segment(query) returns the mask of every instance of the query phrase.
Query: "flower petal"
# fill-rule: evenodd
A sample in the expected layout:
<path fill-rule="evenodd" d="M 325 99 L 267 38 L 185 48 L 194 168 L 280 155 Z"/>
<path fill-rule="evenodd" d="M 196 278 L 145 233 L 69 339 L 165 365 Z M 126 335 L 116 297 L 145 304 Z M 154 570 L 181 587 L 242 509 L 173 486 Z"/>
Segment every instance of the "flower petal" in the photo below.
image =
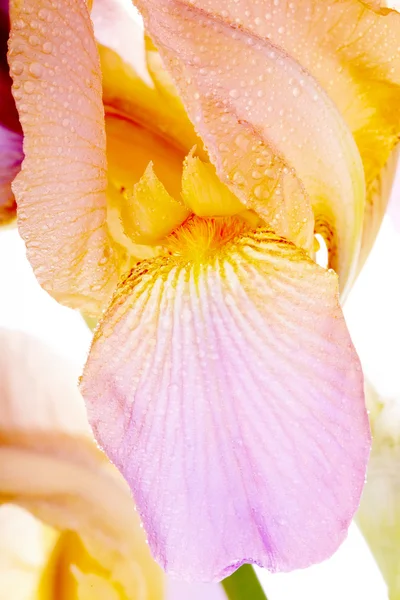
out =
<path fill-rule="evenodd" d="M 140 0 L 136 3 L 143 15 L 147 27 L 177 85 L 190 116 L 202 137 L 220 176 L 249 207 L 260 212 L 265 221 L 278 233 L 309 249 L 312 241 L 313 224 L 306 194 L 314 209 L 318 227 L 329 236 L 332 248 L 330 265 L 339 272 L 342 290 L 353 276 L 359 248 L 364 206 L 364 178 L 360 157 L 352 137 L 341 115 L 315 79 L 284 49 L 269 40 L 264 27 L 257 36 L 250 30 L 242 30 L 242 13 L 254 14 L 253 3 L 247 0 L 209 3 L 205 0 L 190 2 Z M 265 24 L 265 11 L 272 2 L 258 2 L 257 7 Z M 289 190 L 285 181 L 291 177 Z"/>
<path fill-rule="evenodd" d="M 184 167 L 182 177 L 182 197 L 186 205 L 198 216 L 228 216 L 237 214 L 245 210 L 245 207 L 233 193 L 221 182 L 216 173 L 212 164 L 204 162 L 192 152 L 185 159 Z"/>
<path fill-rule="evenodd" d="M 30 600 L 44 597 L 38 595 L 41 577 L 57 533 L 41 523 L 24 510 L 14 505 L 1 505 L 0 510 L 0 599 L 5 600 L 10 597 L 10 590 L 12 590 L 12 600 Z"/>
<path fill-rule="evenodd" d="M 366 383 L 366 396 L 370 417 L 373 440 L 372 450 L 367 475 L 367 480 L 363 493 L 360 507 L 356 515 L 356 519 L 373 553 L 389 587 L 389 596 L 391 600 L 398 600 L 400 595 L 399 557 L 400 553 L 400 474 L 399 470 L 400 458 L 400 397 L 388 399 L 380 398 L 378 394 L 369 383 Z"/>
<path fill-rule="evenodd" d="M 393 10 L 400 11 L 400 4 L 399 0 L 361 0 L 364 4 L 376 11 L 386 16 L 389 10 Z"/>
<path fill-rule="evenodd" d="M 0 124 L 0 226 L 8 224 L 16 218 L 16 205 L 14 195 L 11 188 L 11 184 L 20 169 L 21 163 L 23 159 L 22 142 L 22 137 L 20 134 L 10 130 Z"/>
<path fill-rule="evenodd" d="M 147 590 L 148 598 L 158 598 L 162 588 L 161 573 L 151 558 L 126 484 L 93 442 L 86 419 L 82 400 L 76 388 L 76 380 L 62 359 L 58 359 L 42 344 L 24 334 L 0 331 L 0 379 L 1 383 L 0 406 L 0 504 L 12 502 L 28 510 L 42 521 L 61 531 L 70 530 L 78 533 L 90 555 L 106 569 L 112 580 L 117 580 L 123 588 L 129 591 L 127 597 L 135 597 Z"/>
<path fill-rule="evenodd" d="M 150 161 L 154 164 L 155 171 L 171 195 L 176 198 L 180 197 L 182 170 L 185 154 L 181 149 L 174 146 L 166 139 L 139 123 L 135 123 L 115 115 L 106 115 L 108 170 L 108 181 L 118 190 L 130 190 L 142 177 Z"/>
<path fill-rule="evenodd" d="M 357 269 L 359 273 L 363 267 L 376 238 L 388 205 L 392 192 L 394 195 L 391 205 L 398 201 L 398 193 L 393 190 L 393 186 L 399 163 L 399 146 L 392 151 L 388 161 L 374 181 L 369 186 L 365 211 L 362 240 L 361 249 Z"/>
<path fill-rule="evenodd" d="M 157 53 L 145 50 L 143 28 L 135 16 L 132 3 L 121 0 L 96 0 L 92 12 L 95 36 L 98 42 L 103 80 L 103 97 L 106 113 L 111 115 L 116 113 L 132 123 L 143 132 L 142 140 L 136 139 L 135 145 L 139 151 L 142 145 L 147 149 L 146 135 L 152 138 L 159 138 L 160 145 L 169 145 L 174 154 L 178 149 L 185 156 L 193 145 L 203 146 L 195 133 L 180 100 L 176 98 L 171 102 L 170 86 L 165 79 L 166 75 L 157 61 Z M 150 55 L 151 74 L 157 78 L 154 83 L 146 65 L 146 60 Z M 154 160 L 154 156 L 146 156 L 146 165 L 150 160 Z M 140 153 L 135 157 L 141 162 Z M 130 151 L 134 151 L 134 143 Z M 139 176 L 143 174 L 144 168 Z"/>
<path fill-rule="evenodd" d="M 42 286 L 58 300 L 73 307 L 80 307 L 88 312 L 97 313 L 116 284 L 116 272 L 106 230 L 106 173 L 105 140 L 100 67 L 89 15 L 84 0 L 63 0 L 56 5 L 49 0 L 27 0 L 20 2 L 15 0 L 11 5 L 11 29 L 9 58 L 13 80 L 13 91 L 23 128 L 25 158 L 22 169 L 13 186 L 19 208 L 19 229 L 26 242 L 28 257 Z"/>
<path fill-rule="evenodd" d="M 113 50 L 116 59 L 118 56 L 125 65 L 130 67 L 136 73 L 136 77 L 140 79 L 152 88 L 152 81 L 147 69 L 144 36 L 139 15 L 130 0 L 94 0 L 91 12 L 91 17 L 93 24 L 96 41 L 105 49 Z M 112 76 L 112 72 L 107 72 L 107 76 Z"/>
<path fill-rule="evenodd" d="M 169 255 L 150 261 L 143 261 L 120 286 L 97 331 L 81 383 L 95 436 L 130 484 L 156 560 L 173 576 L 195 580 L 218 580 L 234 571 L 242 562 L 254 562 L 277 572 L 303 567 L 330 556 L 342 542 L 360 498 L 369 450 L 369 426 L 363 399 L 363 376 L 338 303 L 337 277 L 321 268 L 292 244 L 263 229 L 238 235 L 245 227 L 236 219 L 192 219 L 174 234 Z"/>
<path fill-rule="evenodd" d="M 125 233 L 136 243 L 149 244 L 154 244 L 158 243 L 186 220 L 191 213 L 183 204 L 172 198 L 154 172 L 152 163 L 150 163 L 142 177 L 132 190 L 126 194 L 126 201 L 122 207 L 120 214 Z"/>

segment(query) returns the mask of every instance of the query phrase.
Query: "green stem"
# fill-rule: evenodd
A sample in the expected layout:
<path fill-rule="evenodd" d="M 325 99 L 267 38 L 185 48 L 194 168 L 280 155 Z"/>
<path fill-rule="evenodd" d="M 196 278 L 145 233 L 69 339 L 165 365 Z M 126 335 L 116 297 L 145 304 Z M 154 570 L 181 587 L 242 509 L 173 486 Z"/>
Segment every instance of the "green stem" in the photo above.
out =
<path fill-rule="evenodd" d="M 221 582 L 228 599 L 231 600 L 267 600 L 267 598 L 252 566 L 248 564 L 245 564 Z"/>

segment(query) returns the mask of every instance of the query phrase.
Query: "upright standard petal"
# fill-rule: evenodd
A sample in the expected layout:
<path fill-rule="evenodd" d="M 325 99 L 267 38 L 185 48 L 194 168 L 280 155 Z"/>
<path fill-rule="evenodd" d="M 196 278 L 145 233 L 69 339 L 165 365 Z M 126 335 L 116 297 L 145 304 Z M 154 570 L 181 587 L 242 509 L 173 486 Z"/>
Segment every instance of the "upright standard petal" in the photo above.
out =
<path fill-rule="evenodd" d="M 217 13 L 223 2 L 209 3 L 201 0 L 193 2 L 138 0 L 137 5 L 142 12 L 146 26 L 174 78 L 189 114 L 196 126 L 222 179 L 231 186 L 240 199 L 258 212 L 276 232 L 309 249 L 312 240 L 313 221 L 310 215 L 310 202 L 316 215 L 317 225 L 328 239 L 331 250 L 330 265 L 339 273 L 341 286 L 344 290 L 354 274 L 361 238 L 364 203 L 364 177 L 360 156 L 352 136 L 339 112 L 315 79 L 285 49 L 274 43 L 265 34 L 261 36 L 242 28 L 241 12 L 247 0 L 240 2 L 235 10 L 233 0 Z M 259 6 L 264 9 L 270 2 L 259 2 Z"/>
<path fill-rule="evenodd" d="M 244 562 L 253 562 L 277 572 L 307 566 L 330 556 L 342 542 L 360 498 L 369 450 L 369 426 L 363 398 L 363 376 L 339 306 L 336 274 L 318 267 L 303 251 L 264 228 L 252 231 L 238 218 L 200 219 L 193 217 L 170 237 L 168 255 L 140 263 L 119 287 L 97 331 L 81 383 L 95 436 L 131 485 L 155 557 L 170 574 L 192 580 L 220 580 Z"/>
<path fill-rule="evenodd" d="M 399 10 L 398 0 L 362 2 L 358 0 L 303 0 L 299 2 L 275 2 L 271 0 L 217 0 L 211 4 L 205 0 L 193 0 L 190 4 L 232 27 L 247 31 L 269 41 L 297 60 L 323 87 L 335 103 L 353 133 L 363 161 L 367 187 L 367 204 L 372 204 L 376 198 L 376 186 L 381 172 L 399 138 L 400 130 L 400 117 L 397 108 L 400 101 L 400 57 L 398 49 L 398 41 L 400 34 L 400 15 L 384 6 Z M 337 214 L 322 202 L 316 209 L 316 227 L 323 233 L 333 254 L 335 250 L 330 229 Z M 201 36 L 192 39 L 194 51 L 202 48 Z M 374 210 L 367 209 L 365 217 L 370 230 L 369 218 Z M 363 242 L 373 243 L 374 237 L 368 236 Z M 337 223 L 346 227 L 346 220 Z M 344 209 L 338 206 L 337 211 Z"/>
<path fill-rule="evenodd" d="M 399 192 L 393 187 L 398 169 L 399 163 L 400 148 L 397 146 L 392 152 L 386 164 L 381 170 L 379 174 L 371 184 L 368 191 L 368 201 L 366 205 L 361 248 L 357 268 L 359 273 L 364 265 L 378 233 L 390 199 L 393 195 L 390 205 L 389 212 L 393 213 L 393 207 L 400 204 Z"/>
<path fill-rule="evenodd" d="M 26 243 L 28 257 L 42 286 L 58 300 L 73 307 L 84 308 L 87 312 L 98 313 L 116 284 L 116 273 L 106 227 L 106 154 L 100 67 L 90 19 L 84 0 L 63 0 L 55 5 L 49 0 L 11 0 L 11 34 L 9 44 L 9 59 L 13 81 L 13 91 L 23 128 L 25 158 L 21 172 L 13 186 L 19 209 L 19 229 Z"/>
<path fill-rule="evenodd" d="M 142 144 L 147 150 L 149 143 L 146 136 L 151 139 L 158 137 L 160 146 L 169 144 L 172 160 L 179 149 L 185 155 L 193 145 L 202 145 L 177 95 L 173 96 L 167 74 L 160 65 L 160 60 L 157 52 L 145 47 L 144 32 L 130 0 L 95 0 L 92 12 L 95 36 L 98 43 L 103 80 L 103 98 L 106 114 L 112 115 L 116 113 L 132 124 L 136 125 L 135 143 L 132 142 L 130 151 L 133 155 L 131 168 L 135 169 L 135 162 L 144 162 L 140 152 Z M 145 165 L 156 157 L 149 155 Z M 168 154 L 163 160 L 168 164 Z M 147 62 L 150 66 L 150 74 L 147 68 Z"/>

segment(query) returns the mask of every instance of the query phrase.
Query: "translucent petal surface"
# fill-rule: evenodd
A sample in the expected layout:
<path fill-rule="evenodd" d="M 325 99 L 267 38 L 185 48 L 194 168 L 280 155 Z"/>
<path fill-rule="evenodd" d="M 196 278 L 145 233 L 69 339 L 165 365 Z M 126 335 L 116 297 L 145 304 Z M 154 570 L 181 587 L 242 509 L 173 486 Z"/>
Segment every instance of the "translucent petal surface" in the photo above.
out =
<path fill-rule="evenodd" d="M 25 508 L 41 520 L 60 531 L 71 530 L 82 539 L 87 551 L 102 567 L 105 576 L 126 591 L 129 597 L 158 600 L 163 589 L 161 572 L 150 556 L 139 520 L 126 484 L 95 445 L 87 422 L 82 399 L 76 387 L 77 376 L 74 369 L 62 359 L 56 356 L 43 344 L 25 334 L 0 330 L 0 504 L 11 502 Z"/>
<path fill-rule="evenodd" d="M 43 570 L 45 568 L 48 557 L 57 534 L 19 507 L 10 504 L 0 506 L 0 599 L 7 600 L 10 596 L 11 589 L 13 600 L 49 600 L 54 600 L 50 595 L 45 598 L 37 595 Z"/>
<path fill-rule="evenodd" d="M 227 216 L 234 215 L 243 211 L 245 207 L 239 200 L 219 179 L 213 166 L 209 163 L 205 163 L 191 153 L 186 157 L 182 177 L 182 197 L 186 205 L 190 208 L 192 212 L 199 216 Z"/>
<path fill-rule="evenodd" d="M 148 49 L 145 53 L 143 28 L 129 0 L 96 0 L 91 14 L 94 22 L 94 30 L 99 49 L 103 79 L 103 101 L 107 113 L 116 113 L 140 127 L 144 134 L 140 143 L 135 146 L 147 145 L 145 135 L 151 138 L 161 137 L 159 144 L 169 145 L 173 153 L 180 149 L 185 155 L 194 144 L 203 145 L 195 133 L 179 98 L 171 93 L 171 85 L 167 75 L 163 69 L 157 52 Z M 146 164 L 155 158 L 151 156 L 147 158 Z M 151 66 L 151 76 L 147 68 L 147 63 Z M 139 151 L 135 159 L 141 161 Z"/>
<path fill-rule="evenodd" d="M 363 399 L 363 376 L 338 303 L 337 277 L 309 260 L 304 252 L 264 229 L 242 235 L 237 220 L 193 220 L 183 226 L 171 244 L 172 255 L 141 263 L 119 288 L 95 336 L 81 383 L 95 435 L 131 486 L 154 556 L 168 572 L 186 579 L 219 580 L 245 562 L 255 562 L 274 571 L 304 567 L 330 556 L 343 540 L 361 494 L 369 448 L 369 427 Z"/>
<path fill-rule="evenodd" d="M 137 4 L 143 14 L 146 26 L 176 82 L 189 114 L 204 141 L 221 177 L 230 185 L 241 200 L 259 212 L 275 231 L 305 247 L 311 243 L 313 225 L 308 202 L 312 204 L 320 228 L 328 228 L 331 250 L 331 266 L 339 272 L 342 289 L 351 278 L 359 247 L 364 206 L 364 188 L 362 167 L 358 151 L 342 117 L 316 81 L 284 48 L 272 43 L 264 29 L 254 30 L 239 27 L 248 23 L 244 15 L 254 14 L 252 2 L 190 2 L 139 0 Z M 270 2 L 258 2 L 258 8 L 265 12 Z"/>
<path fill-rule="evenodd" d="M 399 146 L 392 151 L 388 161 L 374 181 L 370 184 L 368 192 L 368 201 L 366 205 L 361 249 L 358 264 L 358 271 L 361 270 L 369 254 L 377 235 L 387 208 L 392 192 L 393 194 L 392 206 L 396 203 L 400 204 L 399 190 L 393 187 L 397 170 L 399 165 Z"/>
<path fill-rule="evenodd" d="M 63 0 L 55 4 L 49 0 L 12 2 L 12 30 L 9 46 L 9 58 L 13 80 L 13 91 L 24 133 L 25 162 L 13 188 L 19 207 L 19 229 L 27 244 L 28 257 L 42 286 L 58 300 L 71 306 L 83 308 L 88 312 L 97 312 L 115 285 L 113 279 L 115 270 L 107 237 L 106 222 L 106 175 L 105 140 L 100 67 L 89 16 L 84 0 Z"/>
<path fill-rule="evenodd" d="M 357 522 L 365 537 L 388 584 L 390 600 L 400 600 L 400 476 L 399 472 L 400 456 L 400 397 L 394 398 L 381 398 L 371 386 L 366 384 L 366 396 L 373 437 L 373 442 L 371 456 L 368 467 L 367 480 L 362 497 L 361 504 L 356 516 Z"/>

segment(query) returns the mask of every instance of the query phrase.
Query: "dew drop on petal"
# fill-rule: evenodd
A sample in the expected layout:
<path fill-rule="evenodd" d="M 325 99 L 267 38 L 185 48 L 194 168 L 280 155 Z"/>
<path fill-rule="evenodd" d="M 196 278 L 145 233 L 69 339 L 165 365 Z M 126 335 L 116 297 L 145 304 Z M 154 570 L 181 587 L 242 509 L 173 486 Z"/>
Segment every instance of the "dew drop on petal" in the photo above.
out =
<path fill-rule="evenodd" d="M 35 87 L 32 81 L 28 80 L 29 81 L 25 81 L 23 85 L 25 91 L 30 94 L 34 92 Z"/>
<path fill-rule="evenodd" d="M 13 75 L 20 75 L 23 73 L 24 67 L 23 63 L 19 62 L 14 62 L 11 67 L 11 71 Z"/>
<path fill-rule="evenodd" d="M 42 75 L 43 70 L 42 66 L 38 63 L 36 62 L 34 62 L 30 64 L 29 69 L 30 74 L 35 77 L 38 78 Z"/>

